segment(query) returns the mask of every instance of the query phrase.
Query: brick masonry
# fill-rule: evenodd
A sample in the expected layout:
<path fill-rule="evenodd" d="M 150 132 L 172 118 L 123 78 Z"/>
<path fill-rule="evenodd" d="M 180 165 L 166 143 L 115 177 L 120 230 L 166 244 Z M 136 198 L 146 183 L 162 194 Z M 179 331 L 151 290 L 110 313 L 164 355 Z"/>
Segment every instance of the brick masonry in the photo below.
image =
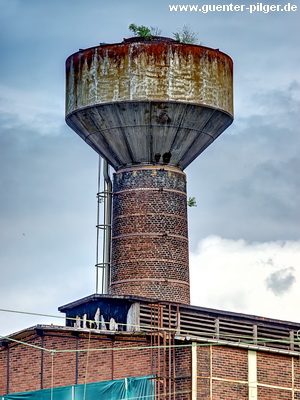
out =
<path fill-rule="evenodd" d="M 0 347 L 0 396 L 11 393 L 70 385 L 125 378 L 131 376 L 137 377 L 152 374 L 161 374 L 161 369 L 157 364 L 156 352 L 150 348 L 150 337 L 146 334 L 108 334 L 71 331 L 57 330 L 46 330 L 41 334 L 31 330 L 21 340 L 29 344 L 53 350 L 62 350 L 66 352 L 51 354 L 40 349 L 14 343 Z M 197 396 L 192 398 L 203 400 L 295 400 L 300 399 L 300 383 L 299 378 L 300 368 L 299 357 L 263 352 L 254 352 L 256 378 L 251 382 L 249 376 L 249 351 L 236 347 L 198 343 L 196 354 L 197 360 Z M 192 352 L 191 347 L 180 346 L 175 348 L 175 380 L 176 400 L 190 400 L 192 383 Z M 254 396 L 250 386 L 255 383 L 256 396 Z M 94 349 L 90 352 L 82 351 L 77 352 L 73 350 L 85 350 Z M 184 346 L 189 342 L 183 342 Z M 165 370 L 168 371 L 168 363 Z"/>
<path fill-rule="evenodd" d="M 113 203 L 111 281 L 110 294 L 125 294 L 155 298 L 162 300 L 179 302 L 189 304 L 190 300 L 188 253 L 186 178 L 185 174 L 176 168 L 157 166 L 144 167 L 122 170 L 114 174 Z"/>
<path fill-rule="evenodd" d="M 292 385 L 292 372 L 293 366 L 289 357 L 279 357 L 273 354 L 262 354 L 264 353 L 258 355 L 257 361 L 258 369 L 258 381 L 266 385 L 272 385 L 290 388 Z"/>
<path fill-rule="evenodd" d="M 0 396 L 9 393 L 43 389 L 55 387 L 117 379 L 132 376 L 136 377 L 151 374 L 150 349 L 139 349 L 150 344 L 145 338 L 133 337 L 117 337 L 105 335 L 72 334 L 58 331 L 59 332 L 46 332 L 42 335 L 32 334 L 22 339 L 26 343 L 56 351 L 61 350 L 67 351 L 55 353 L 53 357 L 49 352 L 24 345 L 11 344 L 6 348 L 0 346 Z M 83 350 L 88 348 L 100 351 L 81 351 L 77 352 L 74 350 Z M 124 348 L 133 348 L 126 350 L 121 350 Z"/>
<path fill-rule="evenodd" d="M 252 399 L 267 400 L 283 400 L 287 399 L 292 400 L 300 399 L 299 366 L 299 358 L 286 355 L 274 354 L 266 352 L 254 352 L 256 355 L 256 378 L 253 380 L 249 378 L 249 370 L 248 351 L 238 348 L 219 346 L 200 346 L 197 350 L 197 382 L 198 398 L 202 400 L 248 400 Z M 256 395 L 253 394 L 253 383 L 256 388 Z"/>

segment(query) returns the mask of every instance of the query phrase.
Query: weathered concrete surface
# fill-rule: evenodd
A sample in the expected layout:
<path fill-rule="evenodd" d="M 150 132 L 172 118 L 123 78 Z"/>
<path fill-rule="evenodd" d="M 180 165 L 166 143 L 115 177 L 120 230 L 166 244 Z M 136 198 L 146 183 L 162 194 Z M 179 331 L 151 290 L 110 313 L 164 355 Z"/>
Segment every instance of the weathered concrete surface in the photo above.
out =
<path fill-rule="evenodd" d="M 127 42 L 119 44 L 100 46 L 84 50 L 74 54 L 67 59 L 67 76 L 66 117 L 67 123 L 117 170 L 127 165 L 146 164 L 166 164 L 162 155 L 169 154 L 167 164 L 183 169 L 195 158 L 220 134 L 230 125 L 233 119 L 232 60 L 227 55 L 216 50 L 200 46 L 180 44 L 171 40 L 148 42 Z"/>

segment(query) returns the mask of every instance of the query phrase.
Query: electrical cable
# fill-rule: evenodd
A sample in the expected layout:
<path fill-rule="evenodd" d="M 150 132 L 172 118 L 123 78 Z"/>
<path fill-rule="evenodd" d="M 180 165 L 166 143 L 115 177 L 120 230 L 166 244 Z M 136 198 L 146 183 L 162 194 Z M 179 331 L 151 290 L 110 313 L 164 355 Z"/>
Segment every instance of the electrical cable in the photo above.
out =
<path fill-rule="evenodd" d="M 126 351 L 134 350 L 151 349 L 155 348 L 160 349 L 173 347 L 178 348 L 187 347 L 191 347 L 192 343 L 176 345 L 145 346 L 141 346 L 112 348 L 90 349 L 90 343 L 92 331 L 93 330 L 89 330 L 89 344 L 87 349 L 69 350 L 57 350 L 49 349 L 18 340 L 11 338 L 3 336 L 1 337 L 4 339 L 21 344 L 34 348 L 45 351 L 50 352 L 51 356 L 51 400 L 53 400 L 54 376 L 54 358 L 55 354 L 59 353 L 82 352 L 87 352 L 87 358 L 85 380 L 85 386 L 87 383 L 87 374 L 88 358 L 89 352 L 94 351 L 109 351 L 128 350 Z M 225 344 L 221 342 L 209 342 L 209 338 L 207 343 L 196 343 L 197 347 L 211 346 L 216 345 L 222 346 Z M 163 395 L 172 395 L 186 393 L 191 393 L 191 390 L 187 391 L 182 391 L 166 393 Z M 142 397 L 141 396 L 137 397 L 127 398 L 126 400 L 130 400 L 141 399 Z M 156 395 L 148 395 L 143 397 L 151 398 L 162 395 L 158 394 Z M 251 342 L 244 341 L 240 343 L 249 344 L 253 344 L 253 337 Z M 290 342 L 286 340 L 280 341 L 288 343 Z M 259 340 L 255 341 L 259 343 Z M 124 400 L 126 399 L 118 399 L 120 400 Z"/>
<path fill-rule="evenodd" d="M 222 334 L 222 339 L 227 338 L 233 340 L 238 340 L 240 344 L 251 345 L 256 345 L 268 343 L 283 343 L 292 344 L 291 340 L 284 339 L 280 339 L 256 338 L 254 339 L 253 337 L 228 334 Z M 45 351 L 51 352 L 54 351 L 57 353 L 77 352 L 88 351 L 118 351 L 119 349 L 126 350 L 132 349 L 134 348 L 117 348 L 113 349 L 109 348 L 97 349 L 88 349 L 66 350 L 53 350 L 45 348 L 40 347 L 26 342 L 19 341 L 15 339 L 5 336 L 0 336 L 3 339 L 25 345 Z M 44 314 L 20 311 L 14 310 L 0 309 L 0 311 L 40 316 L 43 316 L 56 318 L 60 318 L 64 319 L 65 317 L 61 316 L 55 316 L 48 314 Z M 207 332 L 203 332 L 199 331 L 192 334 L 188 332 L 181 331 L 181 335 L 186 334 L 195 337 L 199 336 L 200 337 L 204 335 L 207 336 Z M 153 348 L 157 347 L 164 348 L 165 346 L 139 346 L 135 349 L 146 349 Z M 211 345 L 209 344 L 217 345 L 226 345 L 226 343 L 219 342 L 221 343 L 210 342 L 207 337 L 208 342 L 200 345 Z M 163 328 L 164 331 L 175 332 L 179 330 L 175 328 Z M 149 330 L 150 328 L 159 331 L 163 329 L 157 327 L 151 327 L 148 325 L 143 327 Z M 88 329 L 83 327 L 85 333 L 88 330 L 89 333 L 95 330 L 95 333 L 99 333 L 99 330 Z M 137 327 L 137 325 L 129 324 L 118 324 L 123 326 Z M 175 345 L 171 346 L 167 346 L 168 348 L 173 347 L 188 346 L 190 345 Z M 95 321 L 81 319 L 79 320 L 91 323 L 95 323 Z M 78 318 L 73 318 L 67 317 L 66 319 L 78 321 Z M 109 325 L 109 322 L 103 322 Z M 211 340 L 216 340 L 215 338 L 211 338 Z M 294 341 L 293 344 L 299 344 Z M 299 336 L 297 336 L 297 340 L 299 340 Z M 212 335 L 216 335 L 213 332 Z M 139 326 L 140 328 L 143 326 Z"/>
<path fill-rule="evenodd" d="M 136 350 L 159 349 L 180 348 L 187 347 L 191 347 L 193 343 L 174 345 L 145 346 L 121 347 L 116 347 L 112 348 L 110 347 L 100 348 L 94 349 L 96 348 L 80 349 L 71 349 L 59 350 L 47 349 L 46 347 L 42 347 L 25 342 L 14 339 L 4 336 L 0 336 L 0 338 L 20 344 L 31 347 L 36 348 L 40 350 L 52 353 L 70 353 L 89 352 L 116 351 L 127 350 L 125 351 L 132 350 Z M 196 347 L 212 346 L 221 346 L 228 345 L 228 343 L 221 342 L 211 342 L 208 338 L 206 343 L 196 343 Z M 244 341 L 239 344 L 251 345 L 255 344 L 251 341 Z M 281 342 L 288 343 L 290 342 L 285 341 Z M 256 342 L 255 345 L 259 345 Z"/>
<path fill-rule="evenodd" d="M 96 323 L 94 320 L 86 320 L 79 318 L 68 317 L 37 313 L 21 311 L 16 310 L 0 309 L 0 312 L 6 312 L 15 313 L 54 318 L 66 319 L 66 320 L 86 322 L 92 325 Z M 129 327 L 136 328 L 142 328 L 156 330 L 158 331 L 163 329 L 155 326 L 151 327 L 148 325 L 139 325 L 124 323 L 118 323 L 119 326 Z M 228 334 L 221 334 L 222 338 L 243 339 L 254 340 L 252 336 L 248 336 Z M 201 336 L 205 335 L 206 336 L 209 332 L 204 332 L 198 331 L 193 333 L 189 331 L 180 330 L 182 336 L 184 334 L 192 336 Z M 254 341 L 273 342 L 282 342 L 291 343 L 291 341 L 286 339 L 272 339 L 264 338 L 258 339 L 258 338 Z M 164 327 L 163 330 L 170 332 L 178 332 L 178 328 L 170 328 Z M 300 340 L 300 329 L 296 333 L 296 340 Z M 91 329 L 98 333 L 100 330 L 89 328 L 81 328 L 84 329 L 89 330 Z M 103 321 L 103 323 L 108 325 L 110 323 L 107 321 Z M 210 335 L 216 335 L 213 331 Z"/>
<path fill-rule="evenodd" d="M 25 342 L 19 340 L 4 336 L 0 335 L 0 338 L 6 340 L 23 345 L 27 345 L 27 346 L 51 353 L 51 352 L 55 352 L 55 350 L 51 350 L 44 347 L 42 347 Z"/>
<path fill-rule="evenodd" d="M 70 349 L 62 350 L 61 349 L 55 350 L 38 346 L 19 340 L 4 336 L 0 336 L 1 337 L 6 340 L 40 350 L 48 352 L 51 354 L 51 393 L 50 398 L 53 400 L 54 394 L 54 376 L 55 372 L 54 365 L 54 360 L 55 354 L 61 353 L 80 352 L 87 352 L 87 358 L 85 372 L 85 388 L 83 400 L 85 400 L 86 396 L 87 375 L 88 371 L 89 357 L 90 352 L 103 351 L 115 351 L 124 350 L 128 351 L 132 350 L 155 349 L 164 349 L 174 347 L 176 348 L 191 347 L 193 343 L 174 345 L 146 346 L 122 347 L 109 348 L 107 347 L 98 349 L 90 348 L 91 336 L 94 330 L 89 329 L 88 349 L 80 349 L 74 350 Z M 222 335 L 222 337 L 235 338 L 242 338 L 241 344 L 253 344 L 258 345 L 262 343 L 270 342 L 291 343 L 291 341 L 284 339 L 273 339 L 263 338 L 255 339 L 255 344 L 253 337 L 247 337 L 251 340 L 247 341 L 245 336 L 233 335 Z M 210 342 L 208 337 L 206 343 L 196 343 L 196 347 L 213 346 L 223 346 L 227 343 L 217 342 Z M 159 393 L 157 394 L 127 398 L 126 400 L 135 400 L 144 398 L 150 400 L 163 395 Z M 187 391 L 180 391 L 164 393 L 164 397 L 173 395 L 177 395 L 186 393 L 190 393 L 193 391 L 189 390 Z M 18 313 L 24 314 L 48 316 L 50 315 L 23 312 Z M 297 340 L 299 340 L 299 330 L 297 333 Z M 9 310 L 9 312 L 18 312 L 16 311 Z M 193 336 L 188 339 L 193 340 Z M 150 329 L 150 326 L 146 327 Z M 121 400 L 125 400 L 125 399 L 118 399 Z M 1 309 L 0 311 L 5 311 Z"/>
<path fill-rule="evenodd" d="M 143 350 L 143 349 L 164 348 L 189 347 L 191 344 L 170 345 L 152 346 L 141 346 L 131 347 L 111 348 L 89 349 L 73 349 L 59 350 L 47 349 L 46 347 L 42 347 L 25 342 L 5 336 L 0 335 L 0 338 L 6 340 L 41 350 L 46 352 L 65 353 L 75 352 L 76 353 L 88 351 L 92 352 L 101 351 L 109 351 L 128 350 L 132 349 L 134 350 L 138 349 Z M 254 345 L 259 346 L 259 344 L 272 343 L 274 342 L 279 343 L 285 343 L 290 344 L 291 342 L 285 339 L 280 340 L 264 339 L 265 338 L 260 339 L 256 339 L 255 342 L 252 337 L 251 340 L 245 340 L 237 342 L 242 345 L 242 344 L 247 345 Z M 207 343 L 196 344 L 196 346 L 219 345 L 228 345 L 228 343 L 224 343 L 221 339 L 219 342 L 211 341 L 216 339 L 211 339 L 207 338 Z M 194 341 L 198 340 L 196 336 Z"/>
<path fill-rule="evenodd" d="M 0 312 L 3 312 L 16 313 L 29 315 L 38 316 L 54 318 L 66 319 L 64 318 L 66 317 L 58 315 L 60 316 L 58 316 L 49 314 L 45 314 L 30 312 L 21 311 L 17 310 L 1 309 L 0 308 Z M 73 317 L 72 319 L 74 319 Z"/>

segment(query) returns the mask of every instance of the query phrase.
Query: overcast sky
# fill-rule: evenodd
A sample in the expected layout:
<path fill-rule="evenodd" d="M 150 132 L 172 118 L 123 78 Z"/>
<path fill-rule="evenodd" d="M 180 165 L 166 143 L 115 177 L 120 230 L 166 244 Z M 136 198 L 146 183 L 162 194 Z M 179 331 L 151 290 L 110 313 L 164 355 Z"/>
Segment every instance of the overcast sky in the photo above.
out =
<path fill-rule="evenodd" d="M 172 37 L 173 32 L 187 24 L 197 33 L 199 41 L 206 46 L 219 49 L 233 57 L 234 63 L 235 120 L 232 126 L 185 170 L 188 177 L 188 195 L 196 198 L 198 206 L 189 210 L 190 259 L 192 287 L 192 304 L 201 306 L 300 322 L 299 302 L 300 284 L 300 180 L 299 176 L 300 166 L 300 47 L 300 12 L 247 13 L 222 13 L 170 12 L 168 0 L 133 0 L 129 1 L 75 0 L 0 0 L 0 172 L 0 308 L 58 315 L 57 307 L 95 292 L 96 202 L 98 157 L 64 122 L 64 64 L 67 57 L 80 48 L 92 47 L 100 42 L 114 43 L 130 36 L 127 26 L 131 23 L 162 28 L 162 35 Z M 0 334 L 5 335 L 38 323 L 63 323 L 62 320 L 0 312 Z M 216 0 L 211 0 L 206 4 L 226 4 Z M 241 4 L 243 0 L 235 0 L 235 4 Z"/>

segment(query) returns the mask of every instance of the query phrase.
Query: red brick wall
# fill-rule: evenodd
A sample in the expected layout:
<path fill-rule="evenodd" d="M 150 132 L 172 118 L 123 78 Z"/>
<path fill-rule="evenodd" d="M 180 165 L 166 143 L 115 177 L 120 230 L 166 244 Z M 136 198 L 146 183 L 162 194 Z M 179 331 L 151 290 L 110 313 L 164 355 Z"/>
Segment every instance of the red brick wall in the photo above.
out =
<path fill-rule="evenodd" d="M 210 400 L 210 390 L 214 399 L 223 400 L 230 400 L 237 399 L 239 400 L 248 399 L 248 352 L 245 350 L 216 345 L 214 346 L 199 346 L 197 350 L 197 385 L 198 395 L 201 400 Z"/>
<path fill-rule="evenodd" d="M 213 383 L 212 389 L 213 397 L 214 400 L 248 400 L 248 385 L 244 385 L 239 383 L 226 381 L 218 381 L 214 380 Z M 276 399 L 271 399 L 274 400 Z"/>
<path fill-rule="evenodd" d="M 294 387 L 300 391 L 300 357 L 296 358 L 294 358 L 294 366 L 293 364 L 294 370 Z M 298 397 L 295 398 L 299 399 L 298 398 L 300 399 L 300 392 Z"/>
<path fill-rule="evenodd" d="M 224 347 L 220 346 L 212 346 L 212 376 L 216 378 L 228 379 L 248 382 L 248 351 L 237 348 Z"/>
<path fill-rule="evenodd" d="M 210 400 L 210 390 L 212 391 L 212 400 L 241 400 L 249 398 L 248 390 L 248 351 L 242 349 L 214 345 L 210 346 L 201 346 L 197 348 L 198 395 L 201 400 Z M 257 388 L 259 400 L 271 400 L 300 399 L 300 392 L 295 392 L 292 398 L 292 387 L 299 390 L 300 388 L 300 362 L 298 357 L 294 357 L 264 352 L 257 352 Z"/>
<path fill-rule="evenodd" d="M 179 169 L 164 167 L 149 166 L 140 169 L 124 170 L 114 175 L 113 217 L 112 228 L 112 257 L 110 294 L 128 294 L 184 303 L 190 303 L 188 252 L 187 213 L 186 192 L 186 176 Z"/>
<path fill-rule="evenodd" d="M 55 353 L 53 357 L 53 377 L 52 374 L 52 355 L 48 352 L 43 352 L 43 359 L 40 361 L 42 365 L 42 384 L 40 388 L 44 389 L 52 387 L 52 380 L 53 382 L 53 387 L 70 385 L 76 383 L 76 353 L 72 351 L 65 353 Z M 49 333 L 44 336 L 44 347 L 53 350 L 76 350 L 76 337 L 65 334 L 59 334 Z"/>
<path fill-rule="evenodd" d="M 191 383 L 192 385 L 191 376 L 191 368 L 192 362 L 191 351 L 191 347 L 181 347 L 183 348 L 178 347 L 175 351 L 176 378 L 176 392 L 185 392 L 181 394 L 179 393 L 176 396 L 176 400 L 191 400 Z"/>
<path fill-rule="evenodd" d="M 267 353 L 258 353 L 257 358 L 258 393 L 260 400 L 276 399 L 284 400 L 287 399 L 296 399 L 300 398 L 300 392 L 294 394 L 294 398 L 291 389 L 294 385 L 294 389 L 300 389 L 299 382 L 299 375 L 300 371 L 299 364 L 299 358 L 294 358 L 282 355 L 278 355 Z M 286 390 L 278 388 L 271 388 L 262 385 L 277 386 L 282 388 L 286 388 Z M 294 370 L 294 376 L 292 375 Z"/>
<path fill-rule="evenodd" d="M 141 341 L 137 340 L 130 343 L 124 340 L 120 340 L 115 342 L 114 347 L 121 349 L 125 347 L 129 347 L 133 350 L 116 350 L 114 353 L 114 370 L 113 379 L 118 379 L 122 378 L 126 376 L 140 376 L 149 375 L 152 373 L 151 368 L 151 349 L 139 349 L 135 347 L 140 346 L 149 346 L 149 342 Z"/>
<path fill-rule="evenodd" d="M 130 376 L 143 376 L 157 373 L 161 376 L 163 363 L 158 371 L 157 358 L 157 351 L 153 350 L 154 357 L 153 364 L 151 360 L 151 349 L 142 347 L 149 347 L 150 343 L 145 337 L 131 336 L 90 335 L 82 333 L 78 336 L 65 332 L 47 331 L 42 337 L 33 334 L 21 340 L 56 351 L 53 356 L 48 352 L 23 345 L 15 344 L 9 346 L 10 357 L 9 366 L 9 393 L 45 389 L 51 386 L 55 387 L 87 383 L 106 380 L 119 379 Z M 182 347 L 175 350 L 175 364 L 176 385 L 171 390 L 188 392 L 175 397 L 179 400 L 189 400 L 191 393 L 191 347 Z M 6 394 L 6 374 L 7 352 L 4 348 L 0 353 L 1 367 L 1 377 L 0 396 Z M 169 374 L 169 360 L 167 360 L 166 373 Z M 74 352 L 76 350 L 94 350 L 88 352 L 84 351 Z M 161 348 L 161 362 L 163 358 L 163 352 Z M 170 389 L 168 380 L 167 391 Z M 168 349 L 165 354 L 169 355 Z"/>
<path fill-rule="evenodd" d="M 202 400 L 210 400 L 210 378 L 211 374 L 210 365 L 210 346 L 199 346 L 197 349 L 197 387 L 198 397 Z"/>
<path fill-rule="evenodd" d="M 4 347 L 1 352 L 0 350 L 0 395 L 4 393 L 6 391 L 7 379 L 7 351 Z"/>
<path fill-rule="evenodd" d="M 292 358 L 287 356 L 270 354 L 271 353 L 258 353 L 257 358 L 257 369 L 258 383 L 281 386 L 282 387 L 292 387 Z"/>
<path fill-rule="evenodd" d="M 156 373 L 161 374 L 162 368 L 158 369 L 157 362 L 157 351 L 153 350 L 154 358 L 154 369 L 151 360 L 151 348 L 141 348 L 150 345 L 149 341 L 145 336 L 131 335 L 107 335 L 87 334 L 82 332 L 73 334 L 63 331 L 46 331 L 42 337 L 32 333 L 21 339 L 31 344 L 53 350 L 72 350 L 63 353 L 55 352 L 53 359 L 50 353 L 42 350 L 14 343 L 9 345 L 9 352 L 3 346 L 0 352 L 0 396 L 7 393 L 7 357 L 9 353 L 9 393 L 61 386 L 124 378 L 130 376 L 141 376 Z M 211 400 L 210 392 L 213 400 L 248 400 L 248 350 L 226 346 L 208 345 L 197 347 L 197 382 L 198 398 L 202 400 Z M 295 392 L 293 399 L 291 387 L 300 390 L 300 363 L 299 358 L 277 354 L 257 352 L 257 388 L 259 400 L 290 400 L 300 399 L 300 392 Z M 191 380 L 192 352 L 191 347 L 175 347 L 175 370 L 176 392 L 184 391 L 185 393 L 176 395 L 176 400 L 191 400 Z M 73 350 L 85 350 L 89 348 L 96 351 L 73 352 Z M 167 357 L 166 372 L 168 376 L 169 359 Z M 163 350 L 161 350 L 161 361 L 163 357 Z M 292 375 L 294 370 L 294 382 Z"/>
<path fill-rule="evenodd" d="M 41 350 L 23 345 L 13 344 L 9 346 L 8 350 L 1 351 L 2 365 L 5 365 L 5 378 L 2 380 L 0 388 L 0 395 L 6 393 L 7 387 L 7 356 L 9 359 L 9 385 L 8 390 L 11 392 L 19 392 L 33 390 L 40 387 L 41 377 L 40 379 L 41 365 L 40 361 L 41 357 Z M 25 338 L 27 343 L 38 346 L 42 344 L 41 338 L 31 335 Z"/>
<path fill-rule="evenodd" d="M 259 385 L 258 390 L 258 399 L 261 400 L 294 400 L 293 396 L 292 391 L 283 390 L 265 387 L 260 387 Z M 299 397 L 295 397 L 296 400 Z"/>
<path fill-rule="evenodd" d="M 212 377 L 213 375 L 212 385 L 213 399 L 231 400 L 235 399 L 244 400 L 248 400 L 248 351 L 236 348 L 217 346 L 212 346 Z"/>
<path fill-rule="evenodd" d="M 54 353 L 53 358 L 51 353 L 23 345 L 15 344 L 9 346 L 9 393 L 43 389 L 51 387 L 55 387 L 115 379 L 119 379 L 131 376 L 142 376 L 151 374 L 150 349 L 139 349 L 139 347 L 150 345 L 148 341 L 143 338 L 124 337 L 120 338 L 106 335 L 85 335 L 81 333 L 79 337 L 64 333 L 47 332 L 43 338 L 33 335 L 21 340 L 40 346 L 53 350 L 76 350 L 93 349 L 132 348 L 132 350 L 123 350 L 113 351 L 109 350 L 97 351 L 91 351 Z M 0 396 L 7 393 L 7 367 L 7 352 L 4 348 L 0 353 L 1 378 L 0 383 Z M 53 375 L 52 372 L 52 359 L 53 361 Z"/>

